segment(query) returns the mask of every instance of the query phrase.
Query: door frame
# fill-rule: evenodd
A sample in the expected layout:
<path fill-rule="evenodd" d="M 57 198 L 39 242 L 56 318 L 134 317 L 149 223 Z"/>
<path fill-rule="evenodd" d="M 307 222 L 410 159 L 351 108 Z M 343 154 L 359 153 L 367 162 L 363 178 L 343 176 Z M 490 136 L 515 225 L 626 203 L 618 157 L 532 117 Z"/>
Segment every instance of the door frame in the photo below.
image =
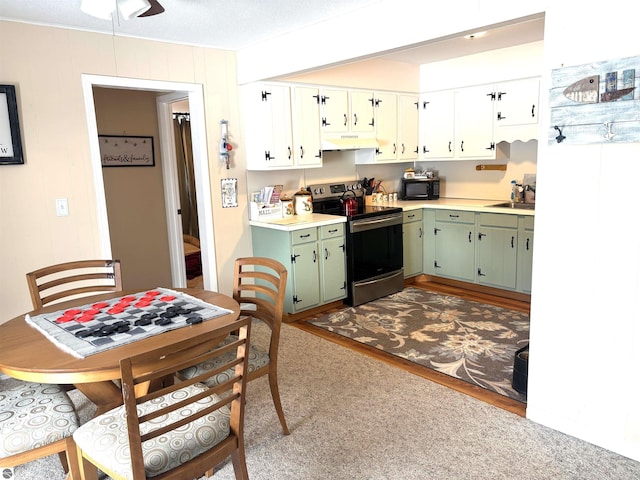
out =
<path fill-rule="evenodd" d="M 118 88 L 136 90 L 155 91 L 169 95 L 171 92 L 189 100 L 192 136 L 192 142 L 197 198 L 198 216 L 201 235 L 200 242 L 203 276 L 203 287 L 208 290 L 218 291 L 218 285 L 210 182 L 206 138 L 203 89 L 201 84 L 160 81 L 83 74 L 81 75 L 89 138 L 89 142 L 97 206 L 97 218 L 102 254 L 107 258 L 111 257 L 111 246 L 104 185 L 99 147 L 97 123 L 93 92 L 94 87 Z M 163 163 L 163 180 L 165 187 L 165 209 L 167 217 L 170 257 L 173 287 L 177 288 L 186 286 L 181 222 L 178 212 L 179 201 L 175 171 L 172 179 L 170 161 Z M 165 100 L 157 102 L 161 152 L 166 154 L 168 146 L 174 144 L 170 105 L 174 100 L 167 100 L 176 96 L 169 96 Z"/>

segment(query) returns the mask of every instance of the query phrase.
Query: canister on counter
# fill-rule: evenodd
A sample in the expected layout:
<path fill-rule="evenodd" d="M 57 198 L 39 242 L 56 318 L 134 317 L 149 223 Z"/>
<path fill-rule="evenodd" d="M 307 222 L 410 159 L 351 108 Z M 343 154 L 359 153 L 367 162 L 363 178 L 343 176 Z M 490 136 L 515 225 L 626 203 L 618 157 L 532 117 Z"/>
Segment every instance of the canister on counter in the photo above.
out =
<path fill-rule="evenodd" d="M 294 207 L 296 215 L 301 215 L 310 214 L 313 212 L 312 199 L 311 193 L 303 187 L 299 191 L 294 194 Z"/>
<path fill-rule="evenodd" d="M 293 216 L 295 214 L 294 205 L 293 199 L 286 195 L 280 196 L 280 201 L 282 212 L 282 217 L 284 218 Z"/>

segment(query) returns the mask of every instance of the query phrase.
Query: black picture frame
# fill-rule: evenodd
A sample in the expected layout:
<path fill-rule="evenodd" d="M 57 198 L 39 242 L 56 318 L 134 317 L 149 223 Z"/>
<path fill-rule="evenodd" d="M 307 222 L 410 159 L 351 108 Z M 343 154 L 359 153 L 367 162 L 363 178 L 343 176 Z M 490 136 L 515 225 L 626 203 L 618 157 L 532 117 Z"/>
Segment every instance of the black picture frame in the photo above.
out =
<path fill-rule="evenodd" d="M 154 148 L 153 136 L 102 135 L 98 135 L 101 160 L 101 164 L 103 168 L 119 167 L 155 167 Z"/>
<path fill-rule="evenodd" d="M 6 165 L 23 164 L 24 160 L 21 137 L 16 92 L 15 85 L 0 85 L 0 165 Z"/>

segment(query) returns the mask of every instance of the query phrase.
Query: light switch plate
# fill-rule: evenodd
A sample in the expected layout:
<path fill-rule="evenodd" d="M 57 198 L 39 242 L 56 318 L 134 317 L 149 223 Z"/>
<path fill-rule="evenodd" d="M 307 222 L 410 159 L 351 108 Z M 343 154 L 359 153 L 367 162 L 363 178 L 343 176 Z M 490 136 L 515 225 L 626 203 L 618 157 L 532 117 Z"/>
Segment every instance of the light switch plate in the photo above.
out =
<path fill-rule="evenodd" d="M 69 215 L 68 202 L 66 198 L 62 198 L 60 199 L 56 199 L 56 215 L 59 216 L 67 216 Z"/>

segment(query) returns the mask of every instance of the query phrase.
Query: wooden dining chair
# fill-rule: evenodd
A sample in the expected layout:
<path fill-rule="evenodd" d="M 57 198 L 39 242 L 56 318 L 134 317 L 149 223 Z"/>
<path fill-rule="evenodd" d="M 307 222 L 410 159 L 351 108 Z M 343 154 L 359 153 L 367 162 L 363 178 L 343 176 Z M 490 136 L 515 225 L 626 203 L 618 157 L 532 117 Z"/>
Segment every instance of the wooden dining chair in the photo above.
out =
<path fill-rule="evenodd" d="M 267 350 L 253 344 L 250 347 L 248 380 L 251 381 L 267 374 L 273 402 L 284 433 L 288 435 L 289 431 L 284 414 L 279 393 L 277 363 L 287 279 L 287 269 L 279 262 L 270 258 L 258 257 L 237 258 L 235 264 L 233 286 L 233 297 L 241 306 L 240 315 L 254 318 L 264 322 L 269 329 L 270 336 Z M 180 374 L 187 378 L 199 375 L 218 366 L 215 362 L 202 363 L 191 369 L 182 370 Z M 224 381 L 225 375 L 211 377 L 210 382 Z M 236 338 L 232 335 L 225 341 L 232 342 Z"/>
<path fill-rule="evenodd" d="M 14 467 L 46 457 L 55 453 L 59 454 L 64 471 L 68 473 L 68 479 L 81 480 L 76 448 L 72 435 L 80 424 L 73 403 L 61 386 L 27 382 L 10 379 L 0 382 L 0 465 L 0 469 Z"/>
<path fill-rule="evenodd" d="M 216 465 L 231 455 L 236 479 L 248 479 L 244 447 L 244 414 L 248 343 L 251 323 L 249 319 L 242 318 L 234 324 L 219 328 L 206 334 L 120 360 L 123 400 L 124 404 L 94 418 L 76 430 L 73 437 L 77 445 L 81 472 L 84 480 L 97 479 L 97 467 L 113 479 L 129 479 L 138 480 L 150 478 L 157 480 L 198 478 L 205 474 L 211 476 Z M 226 359 L 217 370 L 185 380 L 175 377 L 176 371 L 221 356 Z M 223 371 L 231 371 L 225 382 L 210 387 L 204 383 L 208 377 Z M 219 343 L 236 327 L 240 332 L 235 342 L 226 344 Z M 147 385 L 157 385 L 155 389 L 147 390 Z"/>
<path fill-rule="evenodd" d="M 121 267 L 119 260 L 85 260 L 58 264 L 42 268 L 26 274 L 32 302 L 34 309 L 39 309 L 48 304 L 67 298 L 102 292 L 117 292 L 122 291 Z"/>

